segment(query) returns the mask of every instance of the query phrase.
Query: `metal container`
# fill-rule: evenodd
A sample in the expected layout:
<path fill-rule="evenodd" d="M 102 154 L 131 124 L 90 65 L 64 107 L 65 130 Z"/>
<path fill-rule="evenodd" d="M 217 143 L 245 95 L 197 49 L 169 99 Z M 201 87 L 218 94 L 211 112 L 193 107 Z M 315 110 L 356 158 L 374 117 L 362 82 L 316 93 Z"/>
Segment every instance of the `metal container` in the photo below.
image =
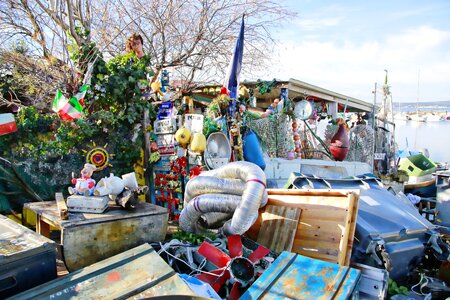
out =
<path fill-rule="evenodd" d="M 373 177 L 346 179 L 327 179 L 310 176 L 300 175 L 293 180 L 293 184 L 296 188 L 317 189 L 360 189 L 360 197 L 355 236 L 351 260 L 354 263 L 360 263 L 388 270 L 391 278 L 399 282 L 405 282 L 428 254 L 434 254 L 439 260 L 447 260 L 450 248 L 441 241 L 435 226 L 420 215 L 417 209 L 409 202 L 404 202 L 386 189 L 379 180 Z"/>
<path fill-rule="evenodd" d="M 17 295 L 10 299 L 133 299 L 142 299 L 156 296 L 173 295 L 181 295 L 194 296 L 195 294 L 173 270 L 155 251 L 149 244 L 144 244 L 127 251 L 47 283 Z"/>
<path fill-rule="evenodd" d="M 0 298 L 3 299 L 51 280 L 57 277 L 56 260 L 56 244 L 52 241 L 34 232 L 0 214 Z"/>
<path fill-rule="evenodd" d="M 386 270 L 372 267 L 371 266 L 355 263 L 350 266 L 361 271 L 361 277 L 356 289 L 358 293 L 358 299 L 363 300 L 382 300 L 386 299 L 387 295 L 389 274 Z"/>
<path fill-rule="evenodd" d="M 283 251 L 275 261 L 250 287 L 242 296 L 240 300 L 261 299 L 343 299 L 348 299 L 352 294 L 360 278 L 360 271 L 355 269 L 319 260 L 306 257 L 301 255 Z"/>
<path fill-rule="evenodd" d="M 158 242 L 164 240 L 168 224 L 168 209 L 139 201 L 134 210 L 126 210 L 111 201 L 108 209 L 104 214 L 82 213 L 69 213 L 69 220 L 61 220 L 59 214 L 56 202 L 48 201 L 49 202 L 29 203 L 25 204 L 25 208 L 35 212 L 38 218 L 37 227 L 40 233 L 45 235 L 48 230 L 43 230 L 51 225 L 61 230 L 61 243 L 63 247 L 63 255 L 68 271 L 74 271 L 147 242 Z"/>
<path fill-rule="evenodd" d="M 436 172 L 436 186 L 437 190 L 436 205 L 436 222 L 440 225 L 450 227 L 450 171 L 445 171 Z"/>

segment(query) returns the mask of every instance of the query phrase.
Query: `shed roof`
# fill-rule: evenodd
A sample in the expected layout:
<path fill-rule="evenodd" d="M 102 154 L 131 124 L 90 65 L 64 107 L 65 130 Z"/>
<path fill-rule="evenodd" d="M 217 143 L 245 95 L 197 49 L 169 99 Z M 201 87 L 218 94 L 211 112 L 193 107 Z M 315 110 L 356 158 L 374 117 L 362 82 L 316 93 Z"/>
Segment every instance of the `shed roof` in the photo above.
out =
<path fill-rule="evenodd" d="M 343 108 L 347 103 L 347 111 L 360 112 L 371 112 L 373 109 L 373 104 L 360 99 L 348 96 L 323 88 L 298 80 L 292 78 L 287 81 L 279 80 L 273 80 L 276 84 L 269 93 L 262 94 L 258 92 L 257 87 L 261 82 L 249 81 L 244 81 L 239 84 L 254 89 L 254 95 L 259 99 L 270 100 L 269 105 L 274 98 L 279 97 L 281 88 L 288 88 L 288 92 L 289 98 L 294 99 L 298 97 L 303 97 L 307 96 L 311 99 L 316 100 L 321 100 L 339 103 Z M 207 105 L 209 98 L 213 98 L 220 90 L 220 84 L 207 84 L 198 87 L 197 92 L 194 90 L 194 98 L 197 100 L 202 102 Z M 199 91 L 205 88 L 211 91 L 214 91 L 211 96 Z"/>

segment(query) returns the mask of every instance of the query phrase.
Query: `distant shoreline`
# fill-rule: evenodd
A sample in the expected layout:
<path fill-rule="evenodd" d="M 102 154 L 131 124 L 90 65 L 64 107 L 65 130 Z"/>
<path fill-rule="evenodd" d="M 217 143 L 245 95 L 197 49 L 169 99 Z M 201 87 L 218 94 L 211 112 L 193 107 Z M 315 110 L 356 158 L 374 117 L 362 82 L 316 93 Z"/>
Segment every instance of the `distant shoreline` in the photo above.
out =
<path fill-rule="evenodd" d="M 444 116 L 450 115 L 450 108 L 449 111 L 435 110 L 421 110 L 415 111 L 403 112 L 407 115 L 425 114 L 429 114 L 433 115 Z"/>

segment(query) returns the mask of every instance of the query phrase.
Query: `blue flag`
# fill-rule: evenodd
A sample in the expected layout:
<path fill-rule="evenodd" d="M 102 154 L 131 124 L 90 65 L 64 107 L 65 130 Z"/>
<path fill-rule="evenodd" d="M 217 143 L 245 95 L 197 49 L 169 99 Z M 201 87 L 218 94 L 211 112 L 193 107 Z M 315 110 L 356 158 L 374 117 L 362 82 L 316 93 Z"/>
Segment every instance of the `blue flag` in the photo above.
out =
<path fill-rule="evenodd" d="M 243 56 L 244 32 L 244 15 L 242 18 L 240 30 L 239 34 L 234 51 L 233 56 L 228 69 L 227 75 L 225 78 L 221 92 L 221 94 L 228 94 L 231 99 L 236 99 L 239 83 L 239 78 L 242 64 Z"/>

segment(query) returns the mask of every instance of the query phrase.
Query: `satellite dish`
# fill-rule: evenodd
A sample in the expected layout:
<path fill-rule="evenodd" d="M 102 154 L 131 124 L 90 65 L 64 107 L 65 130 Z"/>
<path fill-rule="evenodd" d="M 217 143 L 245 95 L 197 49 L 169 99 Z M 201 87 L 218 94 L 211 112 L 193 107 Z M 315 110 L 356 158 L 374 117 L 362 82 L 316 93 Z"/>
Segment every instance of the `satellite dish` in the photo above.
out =
<path fill-rule="evenodd" d="M 313 114 L 313 107 L 311 103 L 309 101 L 305 100 L 301 100 L 295 104 L 294 111 L 296 118 L 303 120 L 306 120 L 310 118 Z"/>

